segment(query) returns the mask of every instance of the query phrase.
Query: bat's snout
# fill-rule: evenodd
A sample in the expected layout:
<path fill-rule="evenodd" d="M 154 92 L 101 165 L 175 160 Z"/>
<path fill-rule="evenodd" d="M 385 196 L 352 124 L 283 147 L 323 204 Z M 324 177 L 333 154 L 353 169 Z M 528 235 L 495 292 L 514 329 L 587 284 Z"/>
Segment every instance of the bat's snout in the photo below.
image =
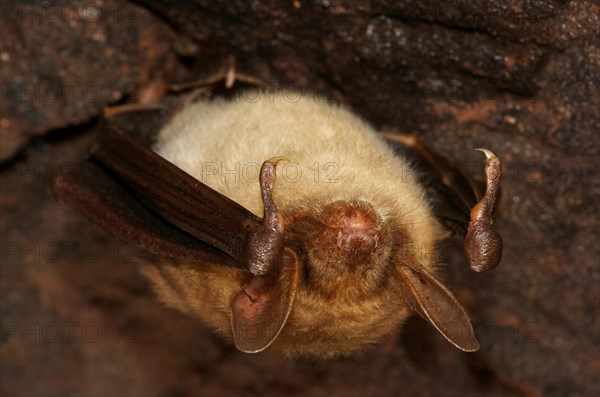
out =
<path fill-rule="evenodd" d="M 361 259 L 372 253 L 377 246 L 378 241 L 380 237 L 380 231 L 378 225 L 378 218 L 371 204 L 363 201 L 353 202 L 341 201 L 337 201 L 326 206 L 321 215 L 321 221 L 326 225 L 335 241 L 337 247 L 339 248 L 341 255 L 350 258 Z"/>

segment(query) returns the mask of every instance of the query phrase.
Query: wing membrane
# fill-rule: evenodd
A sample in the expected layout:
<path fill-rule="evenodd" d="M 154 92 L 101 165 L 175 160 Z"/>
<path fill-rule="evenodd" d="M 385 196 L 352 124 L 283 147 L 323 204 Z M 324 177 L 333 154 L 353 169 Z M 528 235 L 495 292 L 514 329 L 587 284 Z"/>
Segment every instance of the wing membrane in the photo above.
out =
<path fill-rule="evenodd" d="M 212 256 L 218 250 L 226 254 L 239 266 L 246 236 L 259 227 L 261 220 L 245 208 L 197 180 L 133 138 L 141 132 L 149 143 L 148 130 L 160 128 L 155 124 L 159 110 L 147 112 L 148 117 L 139 117 L 145 113 L 135 110 L 135 123 L 111 123 L 109 117 L 104 123 L 101 134 L 92 148 L 90 159 L 77 176 L 57 178 L 53 185 L 55 193 L 61 199 L 77 207 L 87 216 L 124 240 L 135 243 L 152 252 L 169 256 L 203 258 L 194 254 L 184 253 L 187 245 L 194 253 L 202 247 L 210 247 L 208 256 Z M 144 216 L 151 220 L 151 230 L 161 231 L 144 236 Z M 119 120 L 127 120 L 127 112 L 117 114 Z M 176 241 L 179 248 L 168 248 Z M 145 119 L 152 125 L 143 125 Z M 160 244 L 161 238 L 166 243 Z"/>
<path fill-rule="evenodd" d="M 461 169 L 442 156 L 433 152 L 426 147 L 415 137 L 399 135 L 384 134 L 385 139 L 394 152 L 404 157 L 414 166 L 420 183 L 425 189 L 434 213 L 441 223 L 453 232 L 465 236 L 469 224 L 471 208 L 477 203 L 479 194 L 478 190 L 471 178 Z"/>

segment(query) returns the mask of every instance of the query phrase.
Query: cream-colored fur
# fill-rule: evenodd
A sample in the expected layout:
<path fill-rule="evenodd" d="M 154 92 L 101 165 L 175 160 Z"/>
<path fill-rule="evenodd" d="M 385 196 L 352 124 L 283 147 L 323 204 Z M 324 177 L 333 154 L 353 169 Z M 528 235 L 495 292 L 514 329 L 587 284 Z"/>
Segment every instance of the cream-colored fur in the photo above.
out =
<path fill-rule="evenodd" d="M 231 102 L 193 104 L 177 115 L 161 132 L 154 149 L 162 156 L 209 186 L 239 203 L 257 215 L 262 216 L 263 207 L 258 182 L 258 169 L 263 162 L 274 157 L 285 156 L 290 162 L 280 162 L 274 190 L 274 199 L 281 211 L 306 206 L 314 207 L 338 200 L 363 200 L 371 203 L 384 220 L 392 216 L 413 230 L 416 245 L 430 245 L 436 238 L 436 224 L 427 205 L 422 188 L 416 182 L 409 165 L 393 153 L 370 126 L 350 112 L 315 95 L 286 91 L 265 92 L 254 91 L 241 95 Z"/>
<path fill-rule="evenodd" d="M 348 111 L 313 95 L 287 91 L 250 91 L 229 102 L 194 103 L 177 115 L 161 132 L 154 149 L 162 156 L 212 188 L 231 198 L 257 215 L 262 217 L 263 207 L 258 180 L 258 171 L 261 164 L 270 158 L 284 156 L 290 161 L 279 162 L 273 196 L 279 210 L 284 213 L 304 208 L 318 212 L 323 206 L 338 200 L 362 200 L 370 203 L 383 221 L 393 219 L 408 232 L 419 261 L 432 272 L 434 265 L 431 254 L 438 236 L 438 227 L 420 187 L 406 162 L 391 152 L 387 145 L 369 125 Z M 287 326 L 273 344 L 288 353 L 304 352 L 322 355 L 347 352 L 374 341 L 397 328 L 410 312 L 400 297 L 400 287 L 390 287 L 377 296 L 360 302 L 332 302 L 328 308 L 309 290 L 300 286 Z M 241 281 L 229 273 L 238 271 L 208 264 L 179 265 L 171 266 L 172 262 L 166 261 L 161 268 L 148 267 L 143 271 L 154 283 L 156 291 L 167 304 L 204 319 L 231 340 L 229 301 Z M 295 344 L 301 339 L 313 342 L 303 349 Z"/>

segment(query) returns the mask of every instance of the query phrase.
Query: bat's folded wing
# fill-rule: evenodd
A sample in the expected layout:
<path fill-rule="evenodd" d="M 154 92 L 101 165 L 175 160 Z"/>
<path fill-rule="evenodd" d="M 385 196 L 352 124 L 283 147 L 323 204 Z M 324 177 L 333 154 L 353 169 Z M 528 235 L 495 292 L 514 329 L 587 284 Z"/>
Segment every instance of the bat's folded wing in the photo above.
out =
<path fill-rule="evenodd" d="M 149 251 L 156 254 L 201 261 L 215 257 L 225 257 L 222 263 L 239 267 L 246 237 L 260 225 L 261 220 L 243 207 L 197 180 L 134 139 L 120 127 L 107 122 L 92 150 L 90 160 L 79 170 L 71 175 L 59 177 L 53 183 L 53 190 L 58 198 L 76 207 L 88 217 L 125 241 L 136 244 Z"/>
<path fill-rule="evenodd" d="M 453 164 L 444 157 L 430 150 L 413 136 L 384 134 L 386 141 L 396 154 L 400 155 L 411 163 L 416 173 L 417 178 L 426 191 L 428 199 L 435 215 L 442 224 L 454 233 L 465 236 L 470 219 L 469 215 L 472 207 L 477 203 L 479 194 L 476 186 L 469 176 L 465 174 L 461 168 Z"/>
<path fill-rule="evenodd" d="M 234 264 L 228 256 L 200 241 L 167 222 L 143 206 L 131 193 L 109 176 L 102 168 L 95 164 L 88 162 L 83 164 L 78 169 L 71 173 L 59 176 L 52 181 L 52 188 L 55 195 L 59 200 L 78 210 L 87 217 L 122 240 L 137 245 L 154 254 L 195 261 L 203 261 L 214 260 Z"/>

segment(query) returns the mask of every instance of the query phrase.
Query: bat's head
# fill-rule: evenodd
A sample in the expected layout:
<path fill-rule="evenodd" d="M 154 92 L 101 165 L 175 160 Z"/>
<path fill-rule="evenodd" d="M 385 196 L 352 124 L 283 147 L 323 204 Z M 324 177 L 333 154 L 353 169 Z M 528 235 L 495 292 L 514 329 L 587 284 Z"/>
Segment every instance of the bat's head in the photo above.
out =
<path fill-rule="evenodd" d="M 468 317 L 454 297 L 435 277 L 430 263 L 424 264 L 414 250 L 406 249 L 416 237 L 415 231 L 393 219 L 386 219 L 372 203 L 362 200 L 338 200 L 325 204 L 315 211 L 306 211 L 286 217 L 286 228 L 292 238 L 299 241 L 303 251 L 302 274 L 292 312 L 278 342 L 283 350 L 310 352 L 323 355 L 350 351 L 380 339 L 394 330 L 413 312 L 417 312 L 434 326 L 452 343 L 463 350 L 472 351 L 478 348 Z M 298 347 L 299 340 L 304 341 L 302 348 Z M 307 329 L 298 336 L 297 331 Z"/>
<path fill-rule="evenodd" d="M 352 295 L 359 293 L 365 293 L 381 284 L 382 279 L 390 265 L 390 257 L 392 250 L 393 234 L 389 222 L 384 222 L 371 203 L 361 200 L 349 201 L 340 200 L 324 205 L 320 210 L 304 216 L 294 228 L 303 232 L 302 244 L 305 248 L 307 257 L 305 273 L 311 286 L 325 296 L 339 296 L 348 293 Z"/>

